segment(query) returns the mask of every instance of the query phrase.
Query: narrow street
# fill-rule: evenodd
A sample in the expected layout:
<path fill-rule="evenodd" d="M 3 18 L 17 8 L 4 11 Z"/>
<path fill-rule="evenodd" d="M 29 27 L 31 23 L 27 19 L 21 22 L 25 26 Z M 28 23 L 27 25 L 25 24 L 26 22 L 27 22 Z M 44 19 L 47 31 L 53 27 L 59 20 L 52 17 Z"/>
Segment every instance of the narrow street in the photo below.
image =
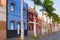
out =
<path fill-rule="evenodd" d="M 53 32 L 55 33 L 51 33 L 49 34 L 44 36 L 44 37 L 37 39 L 38 40 L 60 40 L 60 32 Z M 31 36 L 27 36 L 26 38 L 25 36 L 25 40 L 34 40 Z M 7 39 L 10 40 L 17 40 L 17 38 L 10 38 L 12 39 Z"/>
<path fill-rule="evenodd" d="M 60 40 L 60 32 L 55 32 L 57 33 L 52 33 L 47 36 L 46 36 L 40 40 Z"/>

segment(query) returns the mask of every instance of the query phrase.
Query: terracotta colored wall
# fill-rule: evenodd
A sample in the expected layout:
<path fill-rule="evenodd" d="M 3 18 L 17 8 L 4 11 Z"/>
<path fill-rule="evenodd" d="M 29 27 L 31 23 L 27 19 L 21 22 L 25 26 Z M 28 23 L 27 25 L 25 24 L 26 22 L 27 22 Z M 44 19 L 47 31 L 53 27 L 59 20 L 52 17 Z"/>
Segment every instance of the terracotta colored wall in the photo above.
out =
<path fill-rule="evenodd" d="M 0 21 L 0 30 L 5 30 L 6 28 L 6 22 L 4 21 Z"/>
<path fill-rule="evenodd" d="M 1 0 L 1 4 L 5 6 L 6 6 L 6 0 Z"/>
<path fill-rule="evenodd" d="M 39 15 L 37 18 L 37 24 L 38 22 L 37 27 L 38 25 L 37 30 L 41 30 L 42 28 L 42 19 Z"/>
<path fill-rule="evenodd" d="M 0 40 L 6 40 L 6 22 L 4 21 L 0 21 Z"/>
<path fill-rule="evenodd" d="M 0 30 L 0 40 L 6 40 L 6 30 Z"/>

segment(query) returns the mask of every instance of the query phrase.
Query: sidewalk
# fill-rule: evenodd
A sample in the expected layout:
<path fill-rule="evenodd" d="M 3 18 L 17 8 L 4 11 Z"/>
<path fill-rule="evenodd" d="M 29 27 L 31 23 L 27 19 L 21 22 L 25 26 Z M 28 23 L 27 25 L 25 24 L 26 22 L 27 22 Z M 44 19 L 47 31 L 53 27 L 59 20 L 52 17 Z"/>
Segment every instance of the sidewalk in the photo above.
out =
<path fill-rule="evenodd" d="M 44 36 L 39 35 L 37 36 L 41 37 L 36 40 L 45 40 L 47 38 L 48 39 L 53 36 L 57 33 L 59 32 L 52 32 L 54 33 L 45 34 Z M 35 40 L 31 37 L 33 36 L 25 36 L 24 40 Z M 17 36 L 16 38 L 11 38 L 6 40 L 17 40 Z"/>

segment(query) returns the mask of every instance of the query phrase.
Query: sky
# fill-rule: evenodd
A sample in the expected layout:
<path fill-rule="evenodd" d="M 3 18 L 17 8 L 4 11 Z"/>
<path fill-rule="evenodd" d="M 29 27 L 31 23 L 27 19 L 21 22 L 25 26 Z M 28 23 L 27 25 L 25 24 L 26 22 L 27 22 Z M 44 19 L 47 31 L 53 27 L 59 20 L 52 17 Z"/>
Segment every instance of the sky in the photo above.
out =
<path fill-rule="evenodd" d="M 60 17 L 60 0 L 53 0 L 54 4 L 53 6 L 56 10 L 53 12 L 59 15 Z M 33 1 L 29 0 L 24 0 L 24 2 L 25 2 L 29 5 L 27 6 L 33 8 L 34 6 L 34 5 Z M 38 14 L 38 16 L 41 16 L 42 14 L 42 12 L 38 11 L 43 8 L 41 6 L 37 6 L 36 4 L 36 10 Z"/>

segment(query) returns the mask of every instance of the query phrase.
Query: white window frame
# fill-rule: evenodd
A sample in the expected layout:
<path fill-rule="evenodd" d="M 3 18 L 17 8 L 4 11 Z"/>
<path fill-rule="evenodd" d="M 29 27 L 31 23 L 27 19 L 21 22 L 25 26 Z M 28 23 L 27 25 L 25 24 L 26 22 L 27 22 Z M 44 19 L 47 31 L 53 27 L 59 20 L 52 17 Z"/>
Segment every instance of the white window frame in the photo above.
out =
<path fill-rule="evenodd" d="M 14 30 L 14 21 L 11 21 L 11 26 L 10 24 L 11 30 Z"/>
<path fill-rule="evenodd" d="M 17 26 L 17 33 L 19 36 L 20 33 L 21 25 L 18 21 Z"/>
<path fill-rule="evenodd" d="M 10 9 L 13 13 L 15 10 L 15 9 L 14 5 L 11 4 L 10 7 Z"/>

